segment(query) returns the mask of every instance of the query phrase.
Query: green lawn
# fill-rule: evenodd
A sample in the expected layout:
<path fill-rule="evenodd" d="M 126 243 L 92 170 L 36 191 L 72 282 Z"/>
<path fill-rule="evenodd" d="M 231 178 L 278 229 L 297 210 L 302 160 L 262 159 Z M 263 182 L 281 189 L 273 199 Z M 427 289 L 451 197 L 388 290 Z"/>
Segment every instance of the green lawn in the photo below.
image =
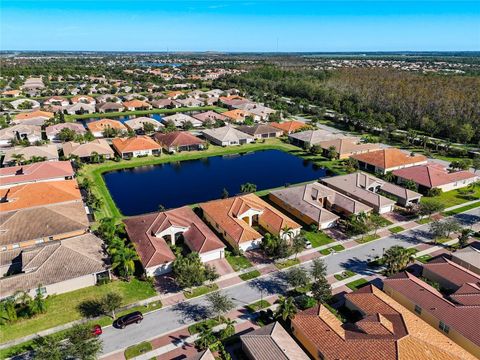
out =
<path fill-rule="evenodd" d="M 394 233 L 398 233 L 401 232 L 405 230 L 403 227 L 399 226 L 394 226 L 396 227 L 389 228 L 389 230 L 390 232 L 396 234 Z"/>
<path fill-rule="evenodd" d="M 416 260 L 417 260 L 422 263 L 424 264 L 428 263 L 429 260 L 432 259 L 432 256 L 427 254 L 425 255 L 423 255 L 416 258 Z"/>
<path fill-rule="evenodd" d="M 347 287 L 354 291 L 358 289 L 368 283 L 368 281 L 362 278 L 356 280 L 346 284 Z"/>
<path fill-rule="evenodd" d="M 239 276 L 243 281 L 247 281 L 255 278 L 260 276 L 261 274 L 258 270 L 254 270 L 240 275 Z"/>
<path fill-rule="evenodd" d="M 248 259 L 244 256 L 243 255 L 239 255 L 235 256 L 231 254 L 227 254 L 226 258 L 228 262 L 235 272 L 246 269 L 252 267 L 252 265 Z"/>
<path fill-rule="evenodd" d="M 465 203 L 466 202 L 478 199 L 480 199 L 480 188 L 477 187 L 474 192 L 471 196 L 466 196 L 461 194 L 458 190 L 454 190 L 440 194 L 439 196 L 431 197 L 423 197 L 422 200 L 425 201 L 429 201 L 426 199 L 434 199 L 439 201 L 447 208 Z"/>
<path fill-rule="evenodd" d="M 309 231 L 305 231 L 303 234 L 306 240 L 310 241 L 312 245 L 313 249 L 333 242 L 335 241 L 330 237 L 321 231 L 315 232 Z"/>
<path fill-rule="evenodd" d="M 380 238 L 380 236 L 375 234 L 370 234 L 365 236 L 364 236 L 355 240 L 357 243 L 361 244 L 376 240 Z"/>
<path fill-rule="evenodd" d="M 297 259 L 289 259 L 279 262 L 275 263 L 275 266 L 280 270 L 296 265 L 297 265 L 301 262 L 300 261 L 297 257 Z"/>
<path fill-rule="evenodd" d="M 116 281 L 100 286 L 93 286 L 63 294 L 50 296 L 46 299 L 47 307 L 47 312 L 28 319 L 22 319 L 12 324 L 0 325 L 0 333 L 2 333 L 2 342 L 8 341 L 73 321 L 81 318 L 81 314 L 77 311 L 77 306 L 85 300 L 95 300 L 110 292 L 115 292 L 123 297 L 123 305 L 127 305 L 156 295 L 155 291 L 152 287 L 150 283 L 133 279 L 129 282 Z"/>
<path fill-rule="evenodd" d="M 338 252 L 345 250 L 345 248 L 341 245 L 337 245 L 330 247 L 326 249 L 325 249 L 318 251 L 323 255 L 328 255 L 333 252 L 333 251 Z"/>
<path fill-rule="evenodd" d="M 139 356 L 152 350 L 153 348 L 151 343 L 149 342 L 143 342 L 136 345 L 129 347 L 125 350 L 124 355 L 126 359 L 131 359 L 135 357 Z"/>
<path fill-rule="evenodd" d="M 424 219 L 420 219 L 416 221 L 417 223 L 421 225 L 426 224 L 427 224 L 433 221 L 433 219 L 431 218 L 422 218 Z"/>
<path fill-rule="evenodd" d="M 480 207 L 480 202 L 479 202 L 468 205 L 464 206 L 463 206 L 453 210 L 449 211 L 443 213 L 444 216 L 452 216 L 475 208 Z"/>
<path fill-rule="evenodd" d="M 210 329 L 222 323 L 221 322 L 220 320 L 219 322 L 217 318 L 210 318 L 212 319 L 207 319 L 196 323 L 189 326 L 188 329 L 189 333 L 192 335 L 196 334 L 202 331 L 202 329 Z"/>
<path fill-rule="evenodd" d="M 268 301 L 264 300 L 260 300 L 258 301 L 253 303 L 246 306 L 244 307 L 251 313 L 253 313 L 257 311 L 271 306 L 271 305 Z"/>
<path fill-rule="evenodd" d="M 346 279 L 355 275 L 355 272 L 353 272 L 349 270 L 344 270 L 342 273 L 336 274 L 334 276 L 336 280 L 341 281 Z"/>
<path fill-rule="evenodd" d="M 188 299 L 190 299 L 196 297 L 201 296 L 213 291 L 218 290 L 218 285 L 216 284 L 208 284 L 210 285 L 205 285 L 194 288 L 188 291 L 184 291 L 184 296 Z"/>

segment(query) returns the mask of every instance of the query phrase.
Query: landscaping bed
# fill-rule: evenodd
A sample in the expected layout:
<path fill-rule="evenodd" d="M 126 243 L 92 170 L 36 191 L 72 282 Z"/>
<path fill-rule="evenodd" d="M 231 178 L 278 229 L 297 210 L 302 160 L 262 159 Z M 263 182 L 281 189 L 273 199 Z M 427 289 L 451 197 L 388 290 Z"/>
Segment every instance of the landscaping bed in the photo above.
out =
<path fill-rule="evenodd" d="M 349 270 L 344 270 L 342 273 L 336 274 L 334 276 L 336 280 L 341 281 L 351 277 L 355 275 L 355 272 L 353 272 Z"/>
<path fill-rule="evenodd" d="M 248 259 L 244 256 L 243 255 L 239 255 L 235 256 L 231 254 L 227 254 L 226 257 L 227 261 L 235 272 L 243 270 L 252 267 L 252 265 Z"/>
<path fill-rule="evenodd" d="M 453 210 L 452 210 L 442 213 L 445 216 L 451 216 L 459 214 L 469 210 L 474 209 L 480 207 L 480 202 L 476 202 L 478 203 L 475 203 L 457 208 Z"/>
<path fill-rule="evenodd" d="M 387 229 L 392 233 L 394 234 L 399 233 L 405 230 L 403 227 L 399 226 L 397 226 Z"/>
<path fill-rule="evenodd" d="M 280 270 L 296 265 L 297 265 L 301 262 L 300 261 L 297 257 L 297 259 L 288 259 L 284 261 L 275 263 L 275 266 Z"/>
<path fill-rule="evenodd" d="M 330 247 L 326 249 L 325 249 L 318 251 L 323 255 L 328 255 L 332 253 L 333 252 L 339 252 L 345 250 L 345 248 L 341 245 L 337 245 Z"/>
<path fill-rule="evenodd" d="M 370 242 L 376 240 L 380 238 L 380 236 L 376 234 L 371 234 L 355 240 L 357 243 L 362 244 Z"/>
<path fill-rule="evenodd" d="M 124 355 L 126 359 L 131 359 L 146 353 L 152 350 L 153 348 L 151 343 L 149 342 L 143 342 L 136 345 L 129 347 L 125 350 Z"/>
<path fill-rule="evenodd" d="M 259 310 L 270 307 L 271 305 L 268 301 L 264 300 L 260 300 L 258 301 L 253 303 L 246 306 L 244 307 L 251 313 L 253 313 L 258 311 Z"/>
<path fill-rule="evenodd" d="M 425 255 L 421 255 L 423 256 L 416 257 L 416 261 L 417 260 L 422 263 L 424 264 L 428 263 L 428 261 L 432 259 L 432 256 L 427 254 Z"/>
<path fill-rule="evenodd" d="M 258 270 L 254 270 L 240 275 L 239 276 L 243 281 L 247 281 L 255 278 L 260 276 L 261 274 Z"/>
<path fill-rule="evenodd" d="M 188 291 L 184 291 L 183 295 L 184 293 L 185 298 L 189 299 L 207 294 L 207 293 L 218 290 L 219 289 L 217 284 L 208 284 L 210 285 L 205 285 L 194 288 Z"/>
<path fill-rule="evenodd" d="M 346 284 L 347 287 L 354 291 L 362 287 L 368 283 L 368 281 L 362 278 L 356 280 Z"/>

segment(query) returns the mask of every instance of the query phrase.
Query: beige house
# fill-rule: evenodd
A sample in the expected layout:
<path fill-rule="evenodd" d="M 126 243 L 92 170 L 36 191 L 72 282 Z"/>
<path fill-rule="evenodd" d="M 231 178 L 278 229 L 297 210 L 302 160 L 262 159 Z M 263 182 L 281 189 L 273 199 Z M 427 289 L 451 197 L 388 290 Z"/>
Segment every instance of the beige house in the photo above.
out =
<path fill-rule="evenodd" d="M 96 153 L 99 155 L 103 155 L 106 159 L 114 158 L 114 152 L 106 140 L 102 139 L 97 139 L 90 142 L 85 143 L 67 142 L 62 145 L 63 151 L 65 158 L 68 158 L 73 156 L 82 159 L 90 159 L 93 154 Z"/>

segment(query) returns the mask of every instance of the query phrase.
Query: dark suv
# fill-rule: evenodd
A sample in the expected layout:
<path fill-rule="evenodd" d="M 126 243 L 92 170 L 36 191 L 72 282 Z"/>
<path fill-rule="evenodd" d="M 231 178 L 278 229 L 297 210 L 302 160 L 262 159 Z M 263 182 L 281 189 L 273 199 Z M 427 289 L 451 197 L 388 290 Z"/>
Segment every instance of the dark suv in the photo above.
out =
<path fill-rule="evenodd" d="M 123 316 L 119 317 L 116 323 L 119 328 L 123 329 L 128 325 L 135 323 L 138 324 L 143 320 L 143 316 L 141 312 L 137 311 L 130 313 Z"/>

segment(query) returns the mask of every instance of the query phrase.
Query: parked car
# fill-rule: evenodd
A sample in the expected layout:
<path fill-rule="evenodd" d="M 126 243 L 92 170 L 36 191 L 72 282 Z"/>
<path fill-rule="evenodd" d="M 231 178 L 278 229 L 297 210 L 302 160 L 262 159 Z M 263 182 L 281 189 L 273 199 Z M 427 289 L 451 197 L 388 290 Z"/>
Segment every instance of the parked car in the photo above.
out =
<path fill-rule="evenodd" d="M 125 315 L 118 318 L 116 323 L 118 327 L 122 329 L 126 327 L 126 326 L 134 323 L 138 324 L 143 320 L 143 316 L 141 312 L 137 311 L 133 312 Z"/>
<path fill-rule="evenodd" d="M 308 249 L 312 248 L 312 245 L 310 241 L 306 240 L 305 241 L 305 248 Z"/>
<path fill-rule="evenodd" d="M 100 336 L 103 332 L 101 326 L 98 324 L 97 324 L 93 326 L 92 331 L 93 336 Z"/>

